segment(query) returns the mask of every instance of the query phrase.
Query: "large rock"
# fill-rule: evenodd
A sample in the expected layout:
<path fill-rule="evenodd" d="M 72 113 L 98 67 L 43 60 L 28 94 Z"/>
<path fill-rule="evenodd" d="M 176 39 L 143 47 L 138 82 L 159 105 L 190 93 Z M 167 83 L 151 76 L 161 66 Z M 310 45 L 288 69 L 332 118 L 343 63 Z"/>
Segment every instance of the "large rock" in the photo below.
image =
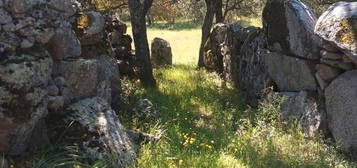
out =
<path fill-rule="evenodd" d="M 117 66 L 116 61 L 109 57 L 105 56 L 101 56 L 97 59 L 80 59 L 68 61 L 63 61 L 55 67 L 54 75 L 64 77 L 66 81 L 66 86 L 62 88 L 62 93 L 65 99 L 65 103 L 67 104 L 73 101 L 95 96 L 103 97 L 107 102 L 111 103 L 112 99 L 112 96 L 118 96 L 120 89 L 119 71 Z"/>
<path fill-rule="evenodd" d="M 247 99 L 249 104 L 254 106 L 258 105 L 259 99 L 264 97 L 264 89 L 272 85 L 267 72 L 265 68 L 265 64 L 264 60 L 267 53 L 266 48 L 266 38 L 264 34 L 261 29 L 250 30 L 247 36 L 247 38 L 242 46 L 241 45 L 240 55 L 234 55 L 234 57 L 238 57 L 239 62 L 238 73 L 239 71 L 238 78 L 238 85 L 245 90 L 247 95 Z"/>
<path fill-rule="evenodd" d="M 77 57 L 81 55 L 81 45 L 79 40 L 73 30 L 66 28 L 67 29 L 58 28 L 48 44 L 48 47 L 51 54 L 54 60 L 58 61 L 69 58 L 73 58 Z"/>
<path fill-rule="evenodd" d="M 265 56 L 265 64 L 267 71 L 272 79 L 276 83 L 279 90 L 282 91 L 296 91 L 305 90 L 316 91 L 317 85 L 314 76 L 315 72 L 314 71 L 314 64 L 306 60 L 279 54 L 279 53 L 272 52 Z"/>
<path fill-rule="evenodd" d="M 21 155 L 26 150 L 31 139 L 32 132 L 39 121 L 47 115 L 47 103 L 46 99 L 48 82 L 51 78 L 52 66 L 52 60 L 46 51 L 35 51 L 34 53 L 12 54 L 1 55 L 8 59 L 4 59 L 0 61 L 0 111 L 0 121 L 1 125 L 0 130 L 0 152 L 10 155 Z"/>
<path fill-rule="evenodd" d="M 316 94 L 307 92 L 306 91 L 303 91 L 299 92 L 293 93 L 289 96 L 285 96 L 286 100 L 283 102 L 281 107 L 282 111 L 282 119 L 284 120 L 288 120 L 292 118 L 298 120 L 301 127 L 303 131 L 307 137 L 311 137 L 315 135 L 318 131 L 321 125 L 323 119 L 324 119 L 322 114 L 320 112 L 318 107 L 319 107 L 317 98 Z"/>
<path fill-rule="evenodd" d="M 163 39 L 159 38 L 154 38 L 151 45 L 151 60 L 153 65 L 156 66 L 172 65 L 172 54 L 171 47 L 169 42 Z"/>
<path fill-rule="evenodd" d="M 132 163 L 136 156 L 135 150 L 132 142 L 124 128 L 120 123 L 118 117 L 115 112 L 105 100 L 99 97 L 95 97 L 82 100 L 73 104 L 68 107 L 68 113 L 71 115 L 64 121 L 68 124 L 71 123 L 71 127 L 67 128 L 65 137 L 81 145 L 87 155 L 94 160 L 111 159 L 115 163 L 115 167 L 124 167 Z"/>
<path fill-rule="evenodd" d="M 357 71 L 355 70 L 344 73 L 337 78 L 327 87 L 325 91 L 328 125 L 331 132 L 336 141 L 341 143 L 342 150 L 347 153 L 352 155 L 353 159 L 356 160 L 357 158 L 357 141 L 356 143 L 357 135 L 357 108 L 356 104 L 357 94 Z"/>
<path fill-rule="evenodd" d="M 312 9 L 305 4 L 299 0 L 268 0 L 265 8 L 263 12 L 263 24 L 265 32 L 267 36 L 269 48 L 270 50 L 283 53 L 288 55 L 292 55 L 308 59 L 318 59 L 319 57 L 318 41 L 316 36 L 314 33 L 314 28 L 316 21 L 316 17 Z"/>
<path fill-rule="evenodd" d="M 227 49 L 228 45 L 228 40 L 227 36 L 228 30 L 228 26 L 222 23 L 215 24 L 208 39 L 204 47 L 204 62 L 205 68 L 211 71 L 215 71 L 220 74 L 222 74 L 224 70 L 223 60 L 226 54 L 228 54 L 224 51 Z"/>
<path fill-rule="evenodd" d="M 339 48 L 347 55 L 357 64 L 357 2 L 338 2 L 329 7 L 320 17 L 317 22 L 315 29 L 315 33 L 324 39 L 335 44 Z"/>

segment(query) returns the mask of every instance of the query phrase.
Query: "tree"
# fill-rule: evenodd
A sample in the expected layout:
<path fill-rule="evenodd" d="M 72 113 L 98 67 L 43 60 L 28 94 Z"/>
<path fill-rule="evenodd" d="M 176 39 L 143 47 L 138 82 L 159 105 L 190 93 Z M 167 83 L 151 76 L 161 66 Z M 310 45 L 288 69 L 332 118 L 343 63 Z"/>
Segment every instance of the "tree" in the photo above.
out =
<path fill-rule="evenodd" d="M 147 36 L 147 32 L 145 16 L 152 5 L 153 0 L 129 0 L 128 2 L 131 19 L 132 29 L 136 56 L 138 61 L 139 73 L 139 77 L 141 82 L 145 88 L 152 88 L 156 87 L 156 82 L 154 78 L 153 73 L 152 66 L 150 60 L 150 53 Z"/>
<path fill-rule="evenodd" d="M 202 27 L 202 31 L 200 48 L 199 53 L 198 68 L 200 68 L 204 67 L 204 46 L 208 39 L 210 34 L 211 29 L 213 25 L 214 18 L 216 15 L 216 20 L 219 21 L 223 21 L 222 12 L 222 0 L 205 0 L 205 1 L 207 8 Z M 217 14 L 218 12 L 218 16 Z"/>

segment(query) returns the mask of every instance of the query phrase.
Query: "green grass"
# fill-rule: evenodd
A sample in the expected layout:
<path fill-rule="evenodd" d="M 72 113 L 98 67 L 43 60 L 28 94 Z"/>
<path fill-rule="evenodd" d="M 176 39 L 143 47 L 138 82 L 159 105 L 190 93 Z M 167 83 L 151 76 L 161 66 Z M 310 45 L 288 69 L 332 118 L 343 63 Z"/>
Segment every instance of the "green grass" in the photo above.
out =
<path fill-rule="evenodd" d="M 126 86 L 135 88 L 132 93 L 135 97 L 151 99 L 161 116 L 160 121 L 142 122 L 135 120 L 126 123 L 127 127 L 155 134 L 164 132 L 164 137 L 157 143 L 142 144 L 136 167 L 155 168 L 173 168 L 177 167 L 214 168 L 280 168 L 301 167 L 305 168 L 346 167 L 351 167 L 355 166 L 343 158 L 334 147 L 327 145 L 318 137 L 311 140 L 306 139 L 295 125 L 284 125 L 279 119 L 279 109 L 280 99 L 273 102 L 263 102 L 258 110 L 247 108 L 243 99 L 242 93 L 224 84 L 218 76 L 207 72 L 203 70 L 197 71 L 193 65 L 177 65 L 171 68 L 155 69 L 155 75 L 159 86 L 158 90 L 143 90 L 138 83 L 132 83 Z"/>
<path fill-rule="evenodd" d="M 148 37 L 149 45 L 150 45 L 152 40 L 156 37 L 162 38 L 170 42 L 171 48 L 172 48 L 173 58 L 173 63 L 176 64 L 196 64 L 198 61 L 198 57 L 200 41 L 201 31 L 199 28 L 193 29 L 186 29 L 174 31 L 166 29 L 162 29 L 150 28 L 149 26 L 148 31 Z M 132 35 L 132 31 L 130 25 L 128 28 L 128 34 Z"/>

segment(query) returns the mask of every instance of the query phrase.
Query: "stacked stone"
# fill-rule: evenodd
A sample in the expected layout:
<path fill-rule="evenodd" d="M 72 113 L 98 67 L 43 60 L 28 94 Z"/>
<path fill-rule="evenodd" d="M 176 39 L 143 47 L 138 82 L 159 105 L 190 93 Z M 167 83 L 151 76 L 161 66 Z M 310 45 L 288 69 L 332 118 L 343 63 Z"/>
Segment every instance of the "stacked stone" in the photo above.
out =
<path fill-rule="evenodd" d="M 357 129 L 356 125 L 357 119 L 357 106 L 355 102 L 357 95 L 357 61 L 357 2 L 338 2 L 329 7 L 321 16 L 318 20 L 315 29 L 315 33 L 323 39 L 321 53 L 321 58 L 320 63 L 316 67 L 317 71 L 316 78 L 319 83 L 320 88 L 324 90 L 323 94 L 325 101 L 328 127 L 335 140 L 341 143 L 341 149 L 355 160 L 357 160 L 357 144 L 355 140 L 357 137 Z"/>
<path fill-rule="evenodd" d="M 95 53 L 81 52 L 89 48 L 100 50 L 101 43 L 105 25 L 103 18 L 100 13 L 92 11 L 83 13 L 89 16 L 90 24 L 84 28 L 82 33 L 76 34 L 72 27 L 77 20 L 76 16 L 77 12 L 71 0 L 0 0 L 0 153 L 4 153 L 6 157 L 19 156 L 28 152 L 29 144 L 35 145 L 39 143 L 36 131 L 47 135 L 45 127 L 49 129 L 48 133 L 49 137 L 55 137 L 64 130 L 71 123 L 75 123 L 73 130 L 83 130 L 83 132 L 74 132 L 78 137 L 91 136 L 81 140 L 82 144 L 97 144 L 88 146 L 84 145 L 85 151 L 90 152 L 97 150 L 93 159 L 101 159 L 113 154 L 119 156 L 116 162 L 117 166 L 121 167 L 133 161 L 135 154 L 132 144 L 124 129 L 119 122 L 110 104 L 115 105 L 118 101 L 120 94 L 120 78 L 117 61 L 109 56 L 101 55 L 106 52 Z M 93 124 L 88 127 L 88 123 Z"/>
<path fill-rule="evenodd" d="M 0 0 L 0 75 L 0 121 L 2 125 L 0 128 L 0 145 L 0 152 L 9 155 L 21 155 L 26 149 L 31 140 L 32 133 L 37 123 L 47 115 L 48 95 L 57 95 L 57 90 L 50 89 L 49 81 L 51 81 L 52 69 L 54 62 L 55 55 L 50 55 L 45 46 L 50 44 L 52 38 L 72 26 L 69 21 L 75 10 L 71 5 L 60 0 L 51 0 L 46 3 L 39 1 L 11 0 Z M 74 55 L 81 50 L 62 51 L 69 55 Z"/>
<path fill-rule="evenodd" d="M 107 19 L 107 25 L 106 30 L 109 42 L 114 56 L 119 62 L 119 68 L 121 75 L 130 76 L 134 76 L 134 72 L 133 68 L 135 67 L 135 57 L 133 53 L 132 52 L 132 38 L 127 34 L 127 26 L 114 17 L 111 17 Z"/>

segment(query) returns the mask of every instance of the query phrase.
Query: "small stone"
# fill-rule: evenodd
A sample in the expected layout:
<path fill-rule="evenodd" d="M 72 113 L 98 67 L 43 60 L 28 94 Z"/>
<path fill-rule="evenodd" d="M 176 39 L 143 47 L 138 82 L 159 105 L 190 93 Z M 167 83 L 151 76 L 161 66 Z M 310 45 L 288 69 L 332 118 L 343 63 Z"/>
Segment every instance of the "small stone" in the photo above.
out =
<path fill-rule="evenodd" d="M 29 23 L 24 20 L 19 20 L 17 24 L 15 25 L 15 29 L 16 31 L 25 27 L 29 25 Z"/>
<path fill-rule="evenodd" d="M 321 89 L 324 90 L 328 85 L 328 83 L 321 78 L 317 72 L 315 75 L 315 77 Z"/>
<path fill-rule="evenodd" d="M 3 4 L 3 0 L 0 0 L 0 7 L 3 7 L 4 3 Z"/>
<path fill-rule="evenodd" d="M 47 106 L 49 110 L 59 112 L 63 109 L 64 103 L 64 98 L 61 96 L 50 96 L 48 102 L 48 106 Z"/>
<path fill-rule="evenodd" d="M 55 78 L 54 81 L 55 85 L 58 87 L 64 87 L 66 83 L 65 78 L 61 76 L 59 76 Z"/>
<path fill-rule="evenodd" d="M 29 48 L 33 46 L 34 44 L 34 42 L 27 39 L 23 39 L 23 40 L 20 45 L 22 49 L 23 48 Z"/>
<path fill-rule="evenodd" d="M 11 22 L 9 23 L 8 23 L 3 26 L 3 30 L 9 32 L 14 32 L 16 29 L 15 25 Z"/>
<path fill-rule="evenodd" d="M 11 0 L 9 5 L 12 12 L 16 14 L 21 14 L 26 12 L 29 8 L 29 4 L 26 4 L 28 3 L 24 0 Z"/>
<path fill-rule="evenodd" d="M 324 58 L 320 59 L 321 63 L 323 63 L 329 65 L 333 67 L 339 68 L 347 71 L 350 70 L 354 69 L 357 67 L 352 63 L 347 63 L 340 61 L 332 60 L 322 59 Z"/>
<path fill-rule="evenodd" d="M 47 89 L 48 91 L 48 95 L 53 96 L 57 96 L 59 94 L 59 90 L 57 86 L 55 85 L 50 85 L 50 87 L 49 85 Z"/>
<path fill-rule="evenodd" d="M 339 50 L 331 44 L 326 42 L 324 42 L 322 46 L 322 48 L 323 48 L 327 51 L 335 53 L 340 51 Z"/>
<path fill-rule="evenodd" d="M 322 58 L 327 59 L 337 60 L 342 59 L 343 55 L 344 54 L 340 53 L 342 54 L 338 53 L 329 52 L 325 50 L 321 50 L 320 53 Z"/>
<path fill-rule="evenodd" d="M 0 9 L 0 24 L 6 24 L 12 22 L 12 18 L 9 14 L 9 13 L 4 10 L 5 9 Z"/>
<path fill-rule="evenodd" d="M 348 63 L 353 63 L 353 62 L 350 57 L 349 57 L 345 55 L 344 54 L 342 58 L 343 62 Z"/>
<path fill-rule="evenodd" d="M 46 30 L 42 32 L 39 33 L 36 37 L 36 41 L 40 42 L 40 43 L 44 44 L 48 43 L 51 38 L 53 37 L 54 33 L 54 31 L 49 29 L 47 30 Z"/>
<path fill-rule="evenodd" d="M 322 79 L 327 82 L 330 82 L 343 72 L 343 71 L 337 68 L 332 67 L 324 64 L 319 64 L 315 66 L 317 67 L 316 68 L 317 72 L 321 78 Z"/>

